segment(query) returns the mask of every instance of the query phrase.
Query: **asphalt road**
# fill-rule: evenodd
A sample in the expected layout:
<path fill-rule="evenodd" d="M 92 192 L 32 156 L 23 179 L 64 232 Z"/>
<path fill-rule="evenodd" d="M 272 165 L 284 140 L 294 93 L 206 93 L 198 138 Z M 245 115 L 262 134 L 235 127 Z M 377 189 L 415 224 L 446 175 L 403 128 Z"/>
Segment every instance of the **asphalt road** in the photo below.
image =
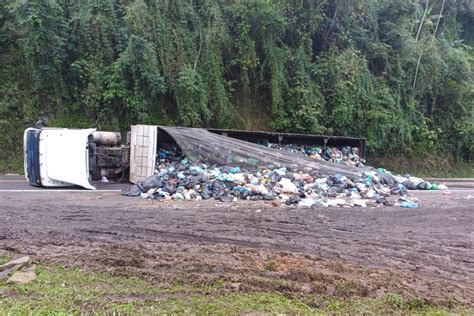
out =
<path fill-rule="evenodd" d="M 49 188 L 37 187 L 30 185 L 27 181 L 24 176 L 20 175 L 0 175 L 0 192 L 31 192 L 36 191 L 40 192 L 51 191 L 74 191 L 91 192 L 95 192 L 93 191 L 87 190 L 77 186 L 61 188 Z M 118 183 L 111 181 L 107 183 L 99 182 L 94 182 L 93 185 L 100 191 L 107 191 L 111 192 L 120 191 L 121 189 L 130 185 L 130 183 Z"/>

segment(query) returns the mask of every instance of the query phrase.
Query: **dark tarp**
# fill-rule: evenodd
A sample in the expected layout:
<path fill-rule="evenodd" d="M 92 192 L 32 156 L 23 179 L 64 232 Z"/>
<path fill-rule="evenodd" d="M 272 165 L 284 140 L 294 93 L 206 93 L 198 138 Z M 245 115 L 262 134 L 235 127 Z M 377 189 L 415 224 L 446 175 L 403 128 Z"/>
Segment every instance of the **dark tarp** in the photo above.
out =
<path fill-rule="evenodd" d="M 191 161 L 198 161 L 210 165 L 222 165 L 239 166 L 250 170 L 257 169 L 286 167 L 290 171 L 316 171 L 322 176 L 327 176 L 337 174 L 345 175 L 352 177 L 361 175 L 364 170 L 374 170 L 367 168 L 358 168 L 331 162 L 317 160 L 298 154 L 271 148 L 221 135 L 215 134 L 201 128 L 194 128 L 172 127 L 158 126 L 158 139 L 160 139 L 160 133 L 164 132 L 172 138 L 180 148 L 183 154 Z"/>

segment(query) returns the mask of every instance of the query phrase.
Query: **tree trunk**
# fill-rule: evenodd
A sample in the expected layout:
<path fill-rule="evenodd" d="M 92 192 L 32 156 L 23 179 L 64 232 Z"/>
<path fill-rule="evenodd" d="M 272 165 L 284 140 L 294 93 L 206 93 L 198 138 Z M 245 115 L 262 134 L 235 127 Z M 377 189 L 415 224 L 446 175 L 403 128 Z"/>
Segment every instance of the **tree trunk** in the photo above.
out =
<path fill-rule="evenodd" d="M 432 39 L 432 43 L 435 39 L 436 35 L 439 25 L 443 12 L 445 3 L 445 0 L 443 0 L 442 3 L 442 4 L 439 15 L 436 25 L 433 35 Z"/>
<path fill-rule="evenodd" d="M 419 38 L 422 28 L 428 9 L 429 5 L 429 0 L 427 0 L 426 3 L 425 9 L 422 17 L 416 37 L 416 42 L 418 42 Z"/>
<path fill-rule="evenodd" d="M 413 92 L 416 86 L 417 77 L 420 65 L 423 52 L 423 47 L 421 47 L 421 50 L 418 58 L 417 65 L 415 71 L 414 79 L 412 89 Z M 425 9 L 423 15 L 416 37 L 416 42 L 418 42 L 422 27 L 428 10 L 429 4 L 429 0 L 427 0 L 426 3 Z"/>

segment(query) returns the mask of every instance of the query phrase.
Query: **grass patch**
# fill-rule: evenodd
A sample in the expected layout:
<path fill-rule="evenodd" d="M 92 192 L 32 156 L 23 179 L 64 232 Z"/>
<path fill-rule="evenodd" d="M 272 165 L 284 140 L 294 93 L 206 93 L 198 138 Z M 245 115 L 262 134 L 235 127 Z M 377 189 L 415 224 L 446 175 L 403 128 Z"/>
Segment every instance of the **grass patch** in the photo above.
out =
<path fill-rule="evenodd" d="M 251 292 L 247 293 L 230 293 L 216 297 L 210 297 L 201 295 L 191 297 L 185 300 L 181 299 L 174 299 L 162 302 L 160 303 L 161 312 L 176 313 L 220 314 L 225 315 L 239 313 L 255 313 L 262 312 L 275 314 L 282 313 L 287 313 L 298 314 L 315 312 L 316 310 L 297 300 L 288 298 L 284 296 L 272 293 L 260 292 L 254 293 Z"/>
<path fill-rule="evenodd" d="M 348 297 L 355 296 L 366 291 L 365 287 L 359 282 L 355 280 L 350 280 L 348 281 L 340 281 L 336 283 L 335 289 L 339 296 Z"/>
<path fill-rule="evenodd" d="M 474 310 L 464 307 L 449 310 L 443 307 L 433 306 L 422 300 L 407 301 L 397 294 L 391 294 L 381 298 L 373 299 L 358 298 L 338 299 L 327 297 L 306 296 L 294 298 L 272 292 L 232 292 L 224 290 L 225 282 L 220 282 L 210 285 L 203 285 L 182 283 L 171 285 L 156 284 L 152 280 L 133 276 L 114 276 L 101 272 L 89 272 L 76 268 L 66 269 L 60 266 L 48 267 L 40 265 L 37 270 L 38 278 L 35 282 L 25 285 L 7 284 L 5 280 L 0 280 L 0 314 L 78 314 L 90 312 L 107 313 L 133 313 L 146 314 L 169 313 L 225 314 L 246 313 L 269 313 L 314 314 L 337 313 L 349 314 L 360 313 L 382 314 L 389 313 L 418 313 L 430 315 L 443 315 L 453 313 L 473 314 Z"/>
<path fill-rule="evenodd" d="M 4 280 L 0 282 L 0 288 L 6 289 L 2 295 L 0 307 L 0 315 L 4 312 L 21 313 L 29 312 L 40 313 L 54 313 L 59 312 L 74 313 L 78 313 L 83 310 L 94 310 L 97 308 L 113 308 L 115 304 L 110 305 L 105 299 L 110 296 L 131 295 L 135 293 L 147 293 L 152 290 L 151 285 L 144 280 L 132 277 L 128 278 L 112 277 L 102 273 L 86 273 L 82 270 L 78 269 L 65 269 L 61 267 L 47 268 L 43 266 L 38 266 L 37 271 L 38 279 L 34 282 L 24 285 L 10 284 L 6 284 Z"/>
<path fill-rule="evenodd" d="M 170 286 L 160 286 L 147 279 L 129 276 L 125 277 L 112 276 L 101 272 L 87 272 L 81 269 L 67 269 L 60 267 L 49 267 L 39 266 L 37 270 L 38 279 L 34 282 L 27 285 L 7 284 L 5 280 L 0 281 L 0 314 L 47 314 L 56 313 L 79 314 L 85 312 L 107 312 L 142 313 L 184 313 L 188 312 L 221 314 L 258 311 L 276 313 L 288 312 L 295 313 L 305 313 L 313 310 L 301 302 L 280 295 L 271 293 L 233 293 L 221 294 L 223 283 L 219 282 L 212 285 L 202 286 L 183 284 L 177 284 Z"/>
<path fill-rule="evenodd" d="M 450 309 L 444 307 L 432 305 L 422 300 L 415 299 L 413 300 L 404 300 L 400 295 L 392 293 L 380 298 L 372 299 L 366 299 L 352 298 L 345 300 L 334 299 L 330 300 L 328 305 L 322 310 L 323 313 L 338 314 L 373 314 L 377 315 L 394 314 L 405 314 L 428 315 L 471 315 L 474 310 L 472 308 L 465 306 L 461 306 Z"/>
<path fill-rule="evenodd" d="M 276 271 L 277 267 L 277 264 L 275 260 L 270 260 L 268 261 L 267 261 L 265 265 L 265 269 L 271 271 Z"/>
<path fill-rule="evenodd" d="M 6 258 L 4 258 L 0 257 L 0 265 L 2 265 L 10 261 L 11 260 L 9 260 Z"/>
<path fill-rule="evenodd" d="M 0 250 L 0 265 L 2 265 L 12 260 L 9 256 L 2 252 L 4 251 Z"/>

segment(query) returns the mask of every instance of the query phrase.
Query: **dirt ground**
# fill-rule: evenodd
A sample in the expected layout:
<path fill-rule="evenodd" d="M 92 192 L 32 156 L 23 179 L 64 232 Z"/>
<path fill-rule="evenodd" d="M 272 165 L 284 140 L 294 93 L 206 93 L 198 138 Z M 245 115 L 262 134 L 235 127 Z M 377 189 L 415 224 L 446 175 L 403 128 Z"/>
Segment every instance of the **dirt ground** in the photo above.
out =
<path fill-rule="evenodd" d="M 414 192 L 421 205 L 419 209 L 405 209 L 398 207 L 338 208 L 299 208 L 277 207 L 261 202 L 221 203 L 214 201 L 164 203 L 136 198 L 121 197 L 118 192 L 0 192 L 0 249 L 15 253 L 28 254 L 40 262 L 104 269 L 118 275 L 144 275 L 159 283 L 186 282 L 212 283 L 217 281 L 224 282 L 228 291 L 269 290 L 294 296 L 314 294 L 314 305 L 318 306 L 318 295 L 341 297 L 376 297 L 389 293 L 397 293 L 407 297 L 420 298 L 433 303 L 447 305 L 458 302 L 474 305 L 474 197 L 474 190 L 453 190 L 451 195 L 443 195 L 441 191 Z"/>

